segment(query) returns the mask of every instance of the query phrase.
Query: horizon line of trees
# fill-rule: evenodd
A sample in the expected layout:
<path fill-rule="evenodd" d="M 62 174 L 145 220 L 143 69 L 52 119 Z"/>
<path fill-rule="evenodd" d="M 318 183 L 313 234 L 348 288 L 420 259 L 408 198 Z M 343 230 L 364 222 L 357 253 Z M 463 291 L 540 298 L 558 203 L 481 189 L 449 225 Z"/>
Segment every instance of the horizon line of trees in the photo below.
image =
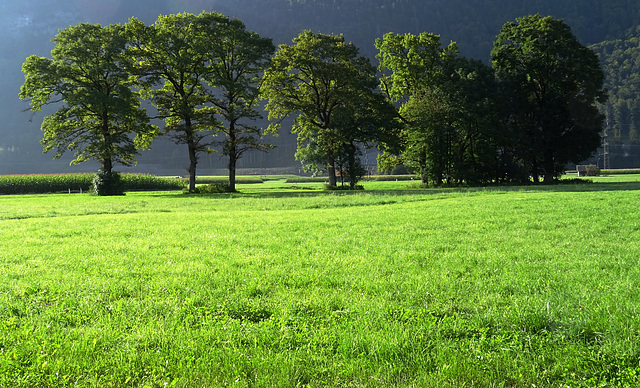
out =
<path fill-rule="evenodd" d="M 377 147 L 383 152 L 377 163 L 382 171 L 401 164 L 419 173 L 423 184 L 477 184 L 534 181 L 554 182 L 568 162 L 577 163 L 591 156 L 599 145 L 603 117 L 596 106 L 606 101 L 603 72 L 594 51 L 580 44 L 563 21 L 534 14 L 504 25 L 493 47 L 491 66 L 459 56 L 455 42 L 442 48 L 439 36 L 427 32 L 418 35 L 388 33 L 374 43 L 379 52 L 377 68 L 345 37 L 304 31 L 291 43 L 274 47 L 272 40 L 247 30 L 242 22 L 214 12 L 160 16 L 154 24 L 148 26 L 134 18 L 123 25 L 102 26 L 82 23 L 59 31 L 50 58 L 29 56 L 23 64 L 24 79 L 19 98 L 28 100 L 34 113 L 52 103 L 60 108 L 42 120 L 44 152 L 55 150 L 54 159 L 69 151 L 75 152 L 74 164 L 93 158 L 101 162 L 101 174 L 112 175 L 114 164 L 131 165 L 139 149 L 148 148 L 156 136 L 170 135 L 177 144 L 186 144 L 189 152 L 189 191 L 194 192 L 197 165 L 200 154 L 216 150 L 228 157 L 229 189 L 235 191 L 236 162 L 249 150 L 269 151 L 273 146 L 264 141 L 264 135 L 276 134 L 284 118 L 296 116 L 292 131 L 299 137 L 296 157 L 308 172 L 328 172 L 330 185 L 336 186 L 336 172 L 348 177 L 352 189 L 365 172 L 361 158 L 363 148 Z M 266 128 L 257 127 L 259 100 L 263 99 L 272 123 Z M 141 103 L 147 99 L 157 112 L 151 117 Z M 162 118 L 164 129 L 151 124 L 151 118 Z"/>

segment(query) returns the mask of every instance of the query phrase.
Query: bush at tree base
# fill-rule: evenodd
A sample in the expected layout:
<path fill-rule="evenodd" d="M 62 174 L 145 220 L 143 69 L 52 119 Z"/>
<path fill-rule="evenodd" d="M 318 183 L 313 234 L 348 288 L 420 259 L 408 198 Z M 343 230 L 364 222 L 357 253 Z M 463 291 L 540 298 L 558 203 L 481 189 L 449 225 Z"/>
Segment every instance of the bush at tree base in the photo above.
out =
<path fill-rule="evenodd" d="M 120 174 L 116 172 L 109 172 L 100 170 L 96 174 L 93 180 L 93 184 L 92 188 L 94 193 L 99 196 L 103 196 L 124 195 L 124 185 L 121 178 Z"/>

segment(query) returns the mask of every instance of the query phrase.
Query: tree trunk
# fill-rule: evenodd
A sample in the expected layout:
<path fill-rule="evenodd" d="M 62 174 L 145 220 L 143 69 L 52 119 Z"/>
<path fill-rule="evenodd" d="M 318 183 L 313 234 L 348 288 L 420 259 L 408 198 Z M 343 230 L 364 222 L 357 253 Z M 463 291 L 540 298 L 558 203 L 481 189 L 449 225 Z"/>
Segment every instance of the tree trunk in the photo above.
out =
<path fill-rule="evenodd" d="M 195 183 L 196 185 L 196 177 L 197 155 L 197 145 L 193 135 L 192 123 L 190 117 L 185 118 L 185 127 L 186 141 L 188 146 L 189 160 L 189 165 L 188 169 L 189 177 L 189 187 L 188 189 L 190 193 L 194 193 L 196 190 Z"/>
<path fill-rule="evenodd" d="M 188 169 L 189 177 L 189 192 L 193 194 L 196 190 L 195 188 L 196 178 L 196 172 L 197 160 L 196 149 L 195 145 L 193 141 L 189 141 L 188 145 L 189 159 L 189 165 Z"/>
<path fill-rule="evenodd" d="M 336 187 L 337 185 L 335 169 L 335 161 L 332 151 L 328 156 L 328 167 L 327 169 L 329 177 L 329 185 L 332 187 Z"/>
<path fill-rule="evenodd" d="M 538 165 L 537 158 L 534 156 L 532 160 L 532 169 L 531 174 L 534 183 L 539 183 L 539 170 Z"/>
<path fill-rule="evenodd" d="M 424 186 L 428 184 L 427 170 L 426 163 L 426 156 L 424 152 L 422 152 L 419 158 L 418 165 L 419 163 L 420 173 L 421 182 Z"/>
<path fill-rule="evenodd" d="M 112 160 L 110 156 L 106 156 L 102 161 L 102 171 L 107 172 L 105 173 L 111 174 L 113 169 L 113 164 Z"/>
<path fill-rule="evenodd" d="M 552 184 L 555 180 L 555 166 L 553 154 L 552 150 L 546 150 L 544 157 L 544 171 L 543 184 Z"/>
<path fill-rule="evenodd" d="M 101 116 L 101 128 L 104 144 L 104 149 L 105 149 L 101 163 L 102 165 L 102 170 L 107 173 L 111 175 L 113 168 L 113 163 L 112 156 L 110 152 L 105 150 L 111 150 L 113 146 L 109 129 L 109 116 L 107 112 L 103 112 Z"/>
<path fill-rule="evenodd" d="M 228 164 L 229 176 L 229 189 L 232 193 L 236 191 L 236 183 L 237 155 L 237 149 L 235 127 L 235 123 L 230 121 L 229 126 L 229 137 L 227 141 L 226 153 L 228 154 L 229 160 Z"/>
<path fill-rule="evenodd" d="M 349 146 L 348 162 L 350 185 L 350 190 L 355 190 L 358 179 L 357 175 L 356 156 L 356 147 L 352 142 Z"/>
<path fill-rule="evenodd" d="M 229 154 L 229 161 L 228 165 L 229 175 L 229 189 L 232 193 L 236 191 L 236 171 L 237 159 L 235 151 L 235 147 L 233 147 L 233 151 Z"/>

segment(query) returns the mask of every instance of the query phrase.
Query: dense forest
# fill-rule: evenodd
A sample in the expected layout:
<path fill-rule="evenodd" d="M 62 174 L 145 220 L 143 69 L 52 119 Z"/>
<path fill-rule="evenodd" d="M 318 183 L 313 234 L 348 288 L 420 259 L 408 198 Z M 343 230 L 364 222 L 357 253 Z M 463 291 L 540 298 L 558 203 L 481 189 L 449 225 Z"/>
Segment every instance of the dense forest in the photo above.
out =
<path fill-rule="evenodd" d="M 637 155 L 640 148 L 640 25 L 627 31 L 621 39 L 608 40 L 591 47 L 599 54 L 606 77 L 606 85 L 610 95 L 604 109 L 608 120 L 605 134 L 607 147 L 606 158 L 603 162 L 614 166 L 622 165 L 629 166 L 636 166 L 640 159 Z"/>
<path fill-rule="evenodd" d="M 16 97 L 24 77 L 19 67 L 29 54 L 47 55 L 53 46 L 49 41 L 58 29 L 84 21 L 103 24 L 122 23 L 134 16 L 147 23 L 153 22 L 159 14 L 213 10 L 241 19 L 248 28 L 273 39 L 275 44 L 288 43 L 304 29 L 325 33 L 342 34 L 360 48 L 361 53 L 376 61 L 374 41 L 388 32 L 403 33 L 429 32 L 441 35 L 443 42 L 455 41 L 464 57 L 479 59 L 488 64 L 493 44 L 502 24 L 522 16 L 537 13 L 563 19 L 583 44 L 590 45 L 600 54 L 612 100 L 605 107 L 609 125 L 610 167 L 632 167 L 640 164 L 640 157 L 635 157 L 638 123 L 637 82 L 638 53 L 638 26 L 640 22 L 640 4 L 630 0 L 587 1 L 549 0 L 526 1 L 502 0 L 485 1 L 471 0 L 434 0 L 419 2 L 408 0 L 200 0 L 181 2 L 173 0 L 122 2 L 61 1 L 25 0 L 20 2 L 4 2 L 0 7 L 0 28 L 6 38 L 0 46 L 1 94 L 0 107 L 3 119 L 0 125 L 0 173 L 41 172 L 67 170 L 68 161 L 52 162 L 49 155 L 42 155 L 40 117 L 36 117 L 30 122 L 30 114 L 23 112 L 26 106 Z M 285 130 L 274 143 L 279 147 L 267 154 L 249 153 L 240 167 L 282 167 L 294 165 L 295 137 L 286 135 Z M 171 142 L 159 143 L 140 157 L 140 165 L 154 165 L 161 169 L 183 171 L 187 163 L 180 152 L 166 154 Z M 215 155 L 205 162 L 210 167 L 222 168 L 225 162 Z M 600 164 L 605 159 L 600 155 Z"/>

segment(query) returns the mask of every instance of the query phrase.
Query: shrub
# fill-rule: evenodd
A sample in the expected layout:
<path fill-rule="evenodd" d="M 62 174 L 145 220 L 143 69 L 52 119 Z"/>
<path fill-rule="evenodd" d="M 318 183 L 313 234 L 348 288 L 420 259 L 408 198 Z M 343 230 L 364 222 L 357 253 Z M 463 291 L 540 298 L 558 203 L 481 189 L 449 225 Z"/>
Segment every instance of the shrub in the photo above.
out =
<path fill-rule="evenodd" d="M 586 166 L 586 170 L 587 176 L 599 176 L 601 172 L 599 167 L 598 167 L 595 165 L 591 164 L 591 165 Z"/>
<path fill-rule="evenodd" d="M 124 195 L 124 183 L 122 182 L 120 174 L 116 172 L 109 172 L 101 170 L 96 173 L 96 174 L 93 180 L 91 192 L 99 196 L 103 196 Z"/>

